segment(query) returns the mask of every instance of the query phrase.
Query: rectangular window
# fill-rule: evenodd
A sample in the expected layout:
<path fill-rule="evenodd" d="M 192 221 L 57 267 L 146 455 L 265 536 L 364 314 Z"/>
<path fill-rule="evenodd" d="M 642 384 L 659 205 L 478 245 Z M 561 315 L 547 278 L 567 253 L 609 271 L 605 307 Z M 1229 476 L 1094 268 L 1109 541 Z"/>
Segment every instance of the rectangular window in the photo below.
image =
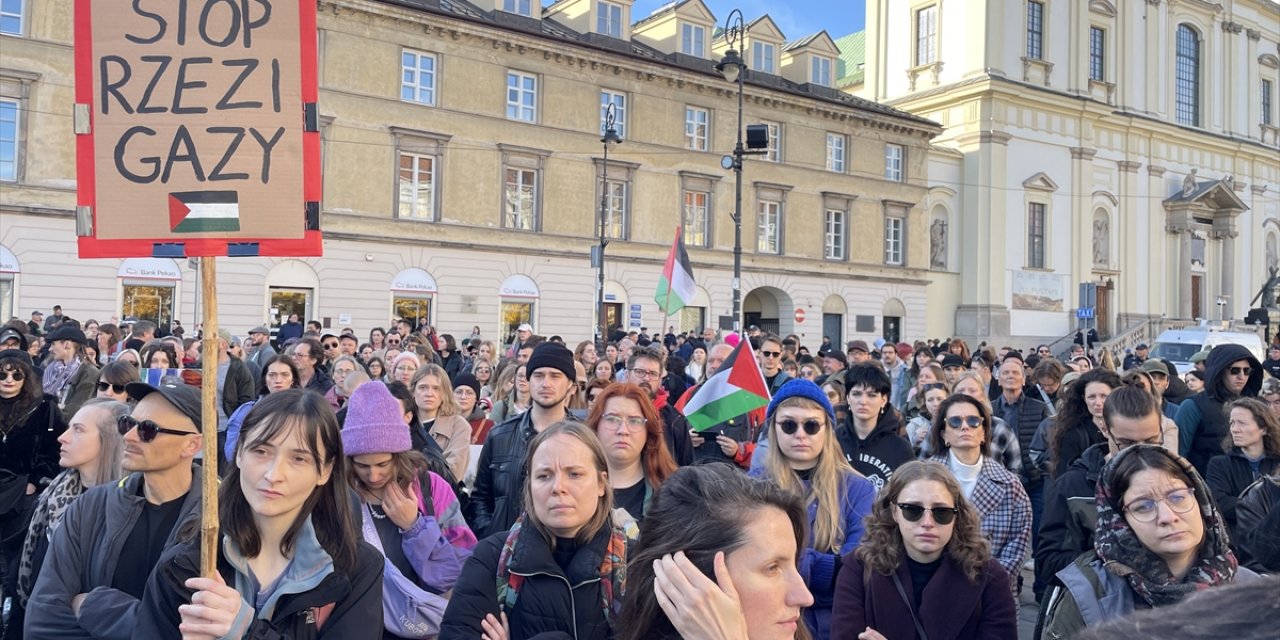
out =
<path fill-rule="evenodd" d="M 686 115 L 685 119 L 686 129 L 686 145 L 688 149 L 702 151 L 709 150 L 709 111 L 698 107 L 686 107 Z"/>
<path fill-rule="evenodd" d="M 403 218 L 429 220 L 436 221 L 435 208 L 436 182 L 436 157 L 402 152 L 400 156 L 399 169 L 399 196 L 398 217 Z"/>
<path fill-rule="evenodd" d="M 1273 86 L 1271 81 L 1265 79 L 1261 81 L 1261 123 L 1269 125 L 1273 124 L 1272 108 Z"/>
<path fill-rule="evenodd" d="M 696 57 L 705 57 L 705 28 L 702 26 L 684 23 L 682 26 L 681 53 Z"/>
<path fill-rule="evenodd" d="M 1034 0 L 1028 0 L 1027 5 L 1027 58 L 1039 60 L 1043 60 L 1043 17 L 1044 3 Z"/>
<path fill-rule="evenodd" d="M 537 218 L 539 191 L 538 170 L 511 167 L 507 167 L 505 173 L 504 213 L 503 226 L 507 228 L 533 231 L 538 229 Z"/>
<path fill-rule="evenodd" d="M 537 76 L 516 72 L 507 72 L 507 119 L 536 122 L 537 108 Z"/>
<path fill-rule="evenodd" d="M 1090 27 L 1090 79 L 1101 82 L 1105 80 L 1105 30 L 1097 27 Z"/>
<path fill-rule="evenodd" d="M 885 263 L 889 265 L 901 266 L 904 262 L 904 233 L 905 221 L 902 217 L 890 216 L 885 218 Z"/>
<path fill-rule="evenodd" d="M 684 190 L 683 195 L 683 211 L 682 226 L 685 244 L 692 246 L 705 247 L 709 246 L 709 213 L 710 193 L 704 191 Z"/>
<path fill-rule="evenodd" d="M 828 208 L 825 212 L 825 233 L 824 244 L 825 248 L 824 255 L 827 260 L 844 260 L 846 256 L 846 227 L 845 223 L 846 211 Z"/>
<path fill-rule="evenodd" d="M 904 178 L 903 157 L 904 153 L 904 149 L 902 145 L 892 144 L 887 144 L 885 148 L 885 178 L 891 181 L 902 182 Z"/>
<path fill-rule="evenodd" d="M 0 0 L 0 33 L 22 36 L 23 32 L 23 15 L 25 0 Z"/>
<path fill-rule="evenodd" d="M 916 18 L 916 66 L 934 64 L 937 60 L 937 4 L 918 10 Z"/>
<path fill-rule="evenodd" d="M 616 239 L 625 239 L 628 227 L 627 194 L 627 182 L 612 180 L 607 181 L 607 194 L 604 200 L 606 221 L 606 237 Z"/>
<path fill-rule="evenodd" d="M 18 132 L 19 102 L 11 100 L 0 100 L 0 181 L 16 181 L 18 172 L 18 151 L 20 142 Z"/>
<path fill-rule="evenodd" d="M 401 99 L 434 106 L 436 69 L 436 56 L 429 54 L 405 50 L 402 54 L 402 76 Z"/>
<path fill-rule="evenodd" d="M 762 42 L 752 42 L 752 61 L 751 68 L 759 72 L 772 74 L 776 73 L 775 58 L 776 48 L 774 44 Z"/>
<path fill-rule="evenodd" d="M 597 2 L 597 32 L 601 34 L 617 38 L 622 38 L 622 6 L 609 2 Z"/>
<path fill-rule="evenodd" d="M 532 18 L 532 13 L 531 0 L 504 0 L 503 5 L 503 10 L 509 13 L 514 13 Z"/>
<path fill-rule="evenodd" d="M 811 83 L 823 86 L 831 86 L 832 82 L 831 77 L 831 59 L 817 56 L 811 57 Z"/>
<path fill-rule="evenodd" d="M 845 144 L 846 140 L 844 135 L 833 133 L 826 133 L 826 167 L 828 171 L 843 173 L 845 172 Z"/>
<path fill-rule="evenodd" d="M 765 160 L 772 162 L 781 162 L 781 125 L 776 123 L 764 122 L 768 129 L 768 146 L 765 154 L 761 157 Z"/>
<path fill-rule="evenodd" d="M 757 252 L 779 255 L 781 246 L 781 202 L 762 200 L 758 204 Z"/>
<path fill-rule="evenodd" d="M 1027 267 L 1041 269 L 1045 268 L 1045 241 L 1046 207 L 1043 203 L 1030 203 L 1028 210 L 1028 246 Z"/>
<path fill-rule="evenodd" d="M 619 137 L 626 139 L 627 94 L 606 90 L 601 90 L 600 99 L 600 134 L 605 134 L 607 114 L 610 105 L 614 106 L 614 128 Z"/>

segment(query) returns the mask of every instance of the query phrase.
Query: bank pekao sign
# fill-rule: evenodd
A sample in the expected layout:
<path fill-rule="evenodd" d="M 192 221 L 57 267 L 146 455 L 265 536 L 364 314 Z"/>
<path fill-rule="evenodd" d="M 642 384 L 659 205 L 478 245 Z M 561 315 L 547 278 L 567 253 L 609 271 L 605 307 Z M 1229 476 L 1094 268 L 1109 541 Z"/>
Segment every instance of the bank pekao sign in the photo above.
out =
<path fill-rule="evenodd" d="M 178 266 L 173 260 L 148 258 L 126 259 L 118 270 L 118 277 L 126 279 L 137 279 L 178 281 L 182 280 L 182 274 Z"/>
<path fill-rule="evenodd" d="M 500 295 L 505 298 L 521 298 L 536 299 L 540 297 L 540 293 L 538 287 L 528 276 L 517 274 L 511 276 L 504 280 L 500 287 Z"/>
<path fill-rule="evenodd" d="M 80 257 L 205 256 L 236 255 L 315 256 L 322 254 L 319 221 L 320 177 L 316 63 L 316 2 L 305 0 L 75 0 L 75 127 L 77 135 L 77 226 Z"/>

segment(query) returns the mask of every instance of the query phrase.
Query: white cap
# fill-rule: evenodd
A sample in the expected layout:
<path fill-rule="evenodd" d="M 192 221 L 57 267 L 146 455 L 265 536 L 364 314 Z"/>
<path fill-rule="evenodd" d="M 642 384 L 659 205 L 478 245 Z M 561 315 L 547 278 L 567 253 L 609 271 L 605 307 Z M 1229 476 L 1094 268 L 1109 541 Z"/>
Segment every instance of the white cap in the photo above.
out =
<path fill-rule="evenodd" d="M 533 330 L 532 326 L 527 323 L 523 323 L 518 327 L 517 331 L 525 331 L 532 332 Z"/>

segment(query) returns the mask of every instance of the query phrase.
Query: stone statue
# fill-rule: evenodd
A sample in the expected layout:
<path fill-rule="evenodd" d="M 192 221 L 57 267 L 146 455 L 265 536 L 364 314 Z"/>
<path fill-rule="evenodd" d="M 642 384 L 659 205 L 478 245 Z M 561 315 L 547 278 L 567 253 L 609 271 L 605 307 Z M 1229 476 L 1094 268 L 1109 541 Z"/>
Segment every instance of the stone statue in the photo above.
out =
<path fill-rule="evenodd" d="M 1280 284 L 1280 267 L 1276 266 L 1271 266 L 1269 270 L 1270 276 L 1258 294 L 1254 299 L 1256 301 L 1261 297 L 1261 308 L 1276 308 L 1276 297 L 1275 290 Z"/>
<path fill-rule="evenodd" d="M 1235 180 L 1233 175 L 1228 175 L 1222 179 L 1222 182 L 1227 189 L 1234 191 L 1235 187 Z"/>
<path fill-rule="evenodd" d="M 930 249 L 930 263 L 932 268 L 945 269 L 947 260 L 946 253 L 946 223 L 940 218 L 934 220 L 930 228 L 930 238 L 931 242 Z"/>
<path fill-rule="evenodd" d="M 1266 266 L 1270 269 L 1279 265 L 1280 256 L 1277 255 L 1277 248 L 1273 237 L 1269 237 L 1267 242 L 1266 251 Z"/>
<path fill-rule="evenodd" d="M 1189 197 L 1195 190 L 1197 186 L 1196 177 L 1197 171 L 1196 169 L 1192 169 L 1184 179 L 1182 186 L 1182 197 Z"/>
<path fill-rule="evenodd" d="M 1095 265 L 1105 266 L 1109 264 L 1109 223 L 1106 217 L 1099 217 L 1094 220 L 1093 227 L 1093 261 Z"/>

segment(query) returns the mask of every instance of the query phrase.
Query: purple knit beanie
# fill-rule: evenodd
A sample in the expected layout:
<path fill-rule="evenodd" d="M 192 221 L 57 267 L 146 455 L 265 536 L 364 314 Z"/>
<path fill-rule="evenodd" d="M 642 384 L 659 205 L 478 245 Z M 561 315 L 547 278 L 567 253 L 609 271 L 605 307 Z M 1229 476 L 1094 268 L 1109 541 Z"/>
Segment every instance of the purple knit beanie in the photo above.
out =
<path fill-rule="evenodd" d="M 404 420 L 403 404 L 390 393 L 385 384 L 378 382 L 369 382 L 358 387 L 347 402 L 345 422 L 341 434 L 344 454 L 349 457 L 374 453 L 397 453 L 410 450 L 412 446 L 408 427 Z"/>

